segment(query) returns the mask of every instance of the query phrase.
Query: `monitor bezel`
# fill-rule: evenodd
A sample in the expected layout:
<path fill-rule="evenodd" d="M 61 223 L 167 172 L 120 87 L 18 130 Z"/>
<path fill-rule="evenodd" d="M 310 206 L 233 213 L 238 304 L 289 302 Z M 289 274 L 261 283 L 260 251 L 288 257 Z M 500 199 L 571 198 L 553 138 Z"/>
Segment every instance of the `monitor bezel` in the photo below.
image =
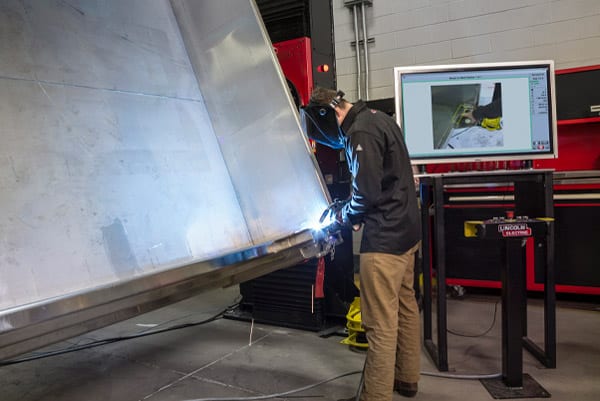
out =
<path fill-rule="evenodd" d="M 555 72 L 553 60 L 536 60 L 532 61 L 522 61 L 464 64 L 431 65 L 421 66 L 403 66 L 394 68 L 395 102 L 395 108 L 396 120 L 405 135 L 403 124 L 401 83 L 403 75 L 417 73 L 464 72 L 482 70 L 496 70 L 522 68 L 548 68 L 549 107 L 549 115 L 551 134 L 551 149 L 545 152 L 524 152 L 504 154 L 495 153 L 476 155 L 462 155 L 452 156 L 447 154 L 438 156 L 425 156 L 421 157 L 410 154 L 410 148 L 409 153 L 412 165 L 464 162 L 495 161 L 554 159 L 558 157 L 558 147 L 555 90 Z"/>

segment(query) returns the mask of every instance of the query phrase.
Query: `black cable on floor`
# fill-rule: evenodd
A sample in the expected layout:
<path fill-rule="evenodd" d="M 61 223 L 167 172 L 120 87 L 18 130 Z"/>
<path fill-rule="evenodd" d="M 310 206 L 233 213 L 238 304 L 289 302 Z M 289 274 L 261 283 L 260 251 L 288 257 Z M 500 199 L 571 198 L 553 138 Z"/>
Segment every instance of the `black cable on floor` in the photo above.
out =
<path fill-rule="evenodd" d="M 81 344 L 52 351 L 38 353 L 20 358 L 0 361 L 0 366 L 7 366 L 16 364 L 45 358 L 96 347 L 117 342 L 149 336 L 175 330 L 202 325 L 219 319 L 228 311 L 237 306 L 240 303 L 236 303 L 229 306 L 218 313 L 208 318 L 201 321 L 181 324 L 168 327 L 161 329 L 146 331 L 139 333 L 129 335 L 96 340 L 85 344 Z"/>
<path fill-rule="evenodd" d="M 494 308 L 494 312 L 492 322 L 490 325 L 483 333 L 479 334 L 469 334 L 456 332 L 450 329 L 447 329 L 447 332 L 454 335 L 464 337 L 475 338 L 484 336 L 490 332 L 494 326 L 496 322 L 498 305 L 499 304 L 499 300 L 495 302 Z"/>

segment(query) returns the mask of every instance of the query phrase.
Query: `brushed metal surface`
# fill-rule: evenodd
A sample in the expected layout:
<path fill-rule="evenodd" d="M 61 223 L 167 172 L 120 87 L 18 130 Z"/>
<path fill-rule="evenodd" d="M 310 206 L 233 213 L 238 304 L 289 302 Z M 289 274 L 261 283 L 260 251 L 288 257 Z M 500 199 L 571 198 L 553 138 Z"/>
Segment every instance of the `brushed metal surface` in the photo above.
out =
<path fill-rule="evenodd" d="M 0 332 L 15 329 L 14 324 L 3 324 L 2 313 L 39 304 L 68 302 L 104 287 L 136 282 L 139 277 L 152 276 L 157 289 L 161 284 L 160 273 L 232 254 L 237 255 L 311 228 L 328 202 L 328 195 L 302 132 L 281 72 L 252 1 L 227 0 L 219 1 L 137 0 L 115 1 L 26 1 L 8 0 L 0 2 L 0 239 Z"/>
<path fill-rule="evenodd" d="M 245 281 L 318 255 L 327 249 L 327 244 L 323 242 L 322 232 L 304 231 L 290 237 L 237 254 L 231 254 L 221 258 L 199 262 L 157 273 L 118 282 L 54 299 L 47 300 L 0 311 L 0 365 L 8 363 L 7 359 L 45 345 L 81 334 L 94 329 L 132 317 L 186 298 L 208 289 L 229 286 Z"/>
<path fill-rule="evenodd" d="M 251 236 L 255 242 L 280 238 L 294 228 L 310 228 L 316 223 L 314 216 L 319 216 L 327 205 L 322 193 L 328 193 L 320 178 L 320 172 L 315 167 L 306 139 L 298 133 L 300 129 L 294 104 L 287 90 L 287 85 L 265 31 L 257 23 L 258 15 L 253 1 L 226 0 L 218 1 L 172 0 L 176 17 L 181 27 L 182 35 L 190 56 L 217 138 Z"/>

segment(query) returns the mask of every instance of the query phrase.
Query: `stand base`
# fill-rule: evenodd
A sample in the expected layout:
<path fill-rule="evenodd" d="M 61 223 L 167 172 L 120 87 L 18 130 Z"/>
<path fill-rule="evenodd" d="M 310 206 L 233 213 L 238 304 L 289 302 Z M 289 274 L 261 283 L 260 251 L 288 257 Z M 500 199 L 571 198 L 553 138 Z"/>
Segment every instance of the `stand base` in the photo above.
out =
<path fill-rule="evenodd" d="M 551 394 L 542 387 L 537 381 L 527 374 L 523 374 L 523 387 L 519 388 L 507 387 L 502 378 L 484 379 L 479 380 L 494 399 L 505 399 L 528 398 L 550 398 Z"/>

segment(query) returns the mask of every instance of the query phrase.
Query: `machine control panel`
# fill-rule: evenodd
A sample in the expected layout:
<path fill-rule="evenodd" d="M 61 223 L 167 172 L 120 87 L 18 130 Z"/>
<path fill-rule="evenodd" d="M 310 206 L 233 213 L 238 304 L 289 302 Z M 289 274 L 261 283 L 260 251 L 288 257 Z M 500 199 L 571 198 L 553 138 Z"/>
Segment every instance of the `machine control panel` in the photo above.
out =
<path fill-rule="evenodd" d="M 511 216 L 507 217 L 495 217 L 481 221 L 464 221 L 464 233 L 465 237 L 475 237 L 485 239 L 498 239 L 521 238 L 544 235 L 547 233 L 548 227 L 554 220 L 553 218 L 544 217 L 536 218 L 531 218 L 527 216 L 518 216 L 516 217 Z"/>

